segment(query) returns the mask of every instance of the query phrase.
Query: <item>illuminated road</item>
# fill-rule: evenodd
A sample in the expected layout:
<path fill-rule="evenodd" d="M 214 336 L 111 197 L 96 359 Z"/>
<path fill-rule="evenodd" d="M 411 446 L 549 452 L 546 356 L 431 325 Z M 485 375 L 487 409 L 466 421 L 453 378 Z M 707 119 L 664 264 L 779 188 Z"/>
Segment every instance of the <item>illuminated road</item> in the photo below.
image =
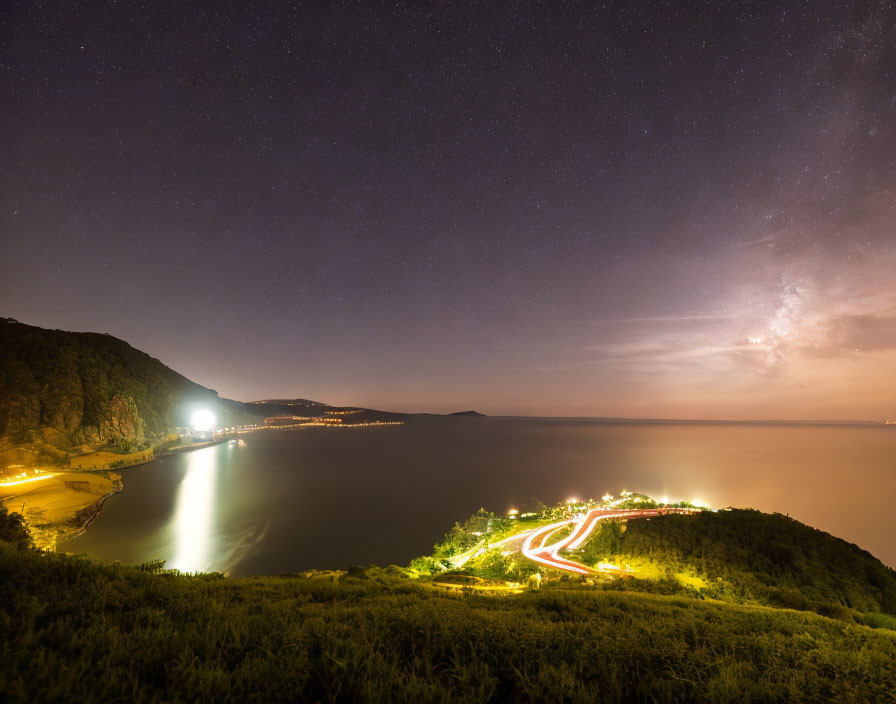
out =
<path fill-rule="evenodd" d="M 454 556 L 450 558 L 453 568 L 460 568 L 471 559 L 485 552 L 489 549 L 506 546 L 523 539 L 538 529 L 531 529 L 531 530 L 520 532 L 497 542 L 486 545 L 480 544 L 465 552 Z"/>
<path fill-rule="evenodd" d="M 543 526 L 528 532 L 520 550 L 524 556 L 533 561 L 546 566 L 565 571 L 584 575 L 604 571 L 620 572 L 625 571 L 607 566 L 594 569 L 559 555 L 560 550 L 574 550 L 581 546 L 594 530 L 600 520 L 645 518 L 673 513 L 691 514 L 700 510 L 684 508 L 624 509 L 595 508 L 585 514 Z M 549 543 L 551 536 L 571 524 L 573 528 L 567 536 L 553 543 Z"/>
<path fill-rule="evenodd" d="M 560 550 L 577 550 L 593 532 L 599 521 L 612 518 L 623 519 L 648 518 L 672 513 L 691 514 L 698 512 L 702 509 L 686 508 L 623 509 L 614 509 L 612 504 L 604 507 L 592 509 L 586 513 L 518 533 L 494 543 L 481 542 L 469 550 L 450 558 L 452 568 L 459 569 L 472 559 L 494 548 L 507 547 L 521 541 L 520 552 L 527 558 L 537 563 L 553 568 L 583 575 L 603 572 L 624 573 L 629 571 L 614 566 L 601 564 L 595 569 L 561 556 Z M 553 543 L 549 542 L 554 534 L 571 524 L 572 529 L 567 536 Z M 615 505 L 624 500 L 616 500 Z"/>
<path fill-rule="evenodd" d="M 57 474 L 48 473 L 46 474 L 42 474 L 38 476 L 34 476 L 29 478 L 9 481 L 4 481 L 0 482 L 0 488 L 25 484 L 40 481 L 54 477 Z"/>

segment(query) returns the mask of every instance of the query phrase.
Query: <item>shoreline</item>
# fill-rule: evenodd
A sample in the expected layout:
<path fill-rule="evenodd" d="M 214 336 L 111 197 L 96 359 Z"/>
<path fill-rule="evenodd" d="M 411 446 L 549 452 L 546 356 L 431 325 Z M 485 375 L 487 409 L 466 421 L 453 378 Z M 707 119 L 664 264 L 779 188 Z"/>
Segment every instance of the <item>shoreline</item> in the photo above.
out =
<path fill-rule="evenodd" d="M 57 536 L 57 545 L 54 551 L 58 551 L 58 543 L 67 541 L 75 538 L 83 534 L 99 515 L 106 501 L 113 496 L 117 495 L 123 491 L 123 479 L 113 480 L 116 486 L 114 490 L 105 494 L 92 504 L 86 507 L 77 513 L 75 517 L 77 519 L 79 514 L 89 512 L 89 516 L 86 517 L 81 524 L 77 526 L 71 534 L 64 534 L 62 529 Z"/>
<path fill-rule="evenodd" d="M 123 478 L 119 475 L 118 479 L 111 479 L 114 489 L 108 492 L 89 505 L 77 511 L 72 519 L 65 519 L 47 526 L 57 531 L 56 544 L 53 550 L 58 551 L 58 543 L 68 541 L 78 537 L 84 533 L 100 514 L 105 502 L 111 497 L 123 492 L 124 488 Z M 214 446 L 228 442 L 229 438 L 209 442 L 171 448 L 157 452 L 151 458 L 121 467 L 116 467 L 115 471 L 147 465 L 169 455 L 181 454 Z M 111 470 L 88 470 L 84 473 L 90 473 L 115 474 Z M 65 524 L 67 520 L 76 520 L 76 526 L 68 530 Z M 86 518 L 80 519 L 81 514 L 86 514 Z"/>
<path fill-rule="evenodd" d="M 168 448 L 159 452 L 158 457 L 175 454 L 181 454 L 229 442 L 232 438 L 227 437 L 216 440 L 199 443 L 194 443 L 190 445 L 182 445 Z"/>
<path fill-rule="evenodd" d="M 81 532 L 92 522 L 106 500 L 123 489 L 121 475 L 115 471 L 81 471 L 57 472 L 47 478 L 9 487 L 0 492 L 0 500 L 10 511 L 21 514 L 30 532 L 35 546 L 48 550 L 55 550 L 58 544 Z"/>

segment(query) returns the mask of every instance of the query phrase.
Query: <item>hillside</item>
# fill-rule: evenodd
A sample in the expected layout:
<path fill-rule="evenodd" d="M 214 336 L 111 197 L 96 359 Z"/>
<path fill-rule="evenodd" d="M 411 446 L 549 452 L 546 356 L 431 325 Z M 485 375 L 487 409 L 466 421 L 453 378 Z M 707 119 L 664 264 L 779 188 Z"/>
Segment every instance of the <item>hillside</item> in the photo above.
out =
<path fill-rule="evenodd" d="M 839 605 L 861 612 L 884 612 L 896 616 L 896 572 L 857 546 L 780 514 L 767 514 L 751 510 L 732 510 L 716 512 L 704 512 L 692 517 L 670 515 L 659 519 L 609 523 L 603 526 L 583 548 L 583 555 L 595 562 L 606 560 L 653 563 L 662 575 L 692 574 L 704 579 L 706 583 L 701 589 L 707 596 L 739 602 L 749 601 L 788 608 L 833 613 L 826 605 Z"/>
<path fill-rule="evenodd" d="M 894 701 L 892 686 L 896 673 L 896 631 L 843 622 L 809 613 L 703 600 L 687 595 L 641 594 L 626 590 L 589 588 L 559 580 L 535 591 L 505 596 L 447 592 L 396 567 L 233 580 L 214 575 L 187 576 L 160 572 L 160 565 L 101 565 L 83 557 L 41 553 L 29 548 L 17 518 L 0 510 L 0 696 L 8 702 L 155 701 L 276 702 L 315 701 L 624 702 Z"/>
<path fill-rule="evenodd" d="M 582 578 L 540 565 L 525 557 L 510 537 L 562 518 L 582 509 L 564 504 L 528 514 L 526 520 L 500 517 L 482 510 L 452 529 L 434 549 L 433 554 L 414 561 L 411 566 L 419 574 L 463 584 L 465 579 L 522 582 L 537 571 L 546 582 L 560 580 L 569 585 L 596 584 L 604 588 L 686 595 L 744 604 L 754 604 L 810 611 L 862 623 L 877 618 L 874 613 L 896 617 L 896 572 L 859 547 L 785 516 L 749 510 L 700 511 L 689 515 L 666 515 L 626 520 L 614 519 L 599 521 L 586 541 L 563 555 L 598 572 Z M 637 495 L 641 506 L 656 506 L 649 498 Z M 896 618 L 883 620 L 896 625 Z"/>
<path fill-rule="evenodd" d="M 59 463 L 72 454 L 106 448 L 123 453 L 145 448 L 170 427 L 186 425 L 192 408 L 200 406 L 213 408 L 222 423 L 231 424 L 254 421 L 258 417 L 244 404 L 219 398 L 217 393 L 191 381 L 150 356 L 109 335 L 48 330 L 5 319 L 0 324 L 0 466 L 15 462 L 24 464 Z"/>
<path fill-rule="evenodd" d="M 344 418 L 347 422 L 353 423 L 379 421 L 407 421 L 410 415 L 359 407 L 336 406 L 305 399 L 271 399 L 254 401 L 245 404 L 251 412 L 266 417 L 281 415 L 307 417 L 315 417 L 327 415 L 333 415 Z"/>
<path fill-rule="evenodd" d="M 254 424 L 269 416 L 297 416 L 346 415 L 351 422 L 404 421 L 415 418 L 407 414 L 353 407 L 340 407 L 306 399 L 272 399 L 246 403 L 218 397 L 218 393 L 193 382 L 156 359 L 112 335 L 43 329 L 0 317 L 0 470 L 8 465 L 66 465 L 72 457 L 98 450 L 109 450 L 122 455 L 146 449 L 163 440 L 167 429 L 187 425 L 192 411 L 199 407 L 211 409 L 222 426 Z"/>

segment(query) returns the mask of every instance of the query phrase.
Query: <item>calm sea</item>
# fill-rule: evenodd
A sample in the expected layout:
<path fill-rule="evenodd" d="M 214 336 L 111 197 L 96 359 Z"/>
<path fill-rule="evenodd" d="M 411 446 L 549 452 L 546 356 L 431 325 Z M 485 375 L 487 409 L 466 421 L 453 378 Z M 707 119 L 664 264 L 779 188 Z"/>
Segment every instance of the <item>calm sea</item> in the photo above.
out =
<path fill-rule="evenodd" d="M 500 514 L 535 497 L 546 503 L 618 493 L 623 489 L 720 506 L 750 507 L 782 513 L 860 545 L 890 565 L 896 565 L 896 427 L 625 424 L 595 421 L 488 418 L 445 420 L 410 425 L 338 430 L 318 428 L 289 432 L 261 431 L 241 437 L 243 441 L 167 457 L 138 468 L 123 470 L 124 491 L 108 500 L 99 516 L 84 534 L 60 546 L 62 550 L 133 563 L 156 559 L 183 570 L 218 570 L 235 576 L 373 564 L 404 564 L 429 550 L 451 526 L 481 506 Z"/>

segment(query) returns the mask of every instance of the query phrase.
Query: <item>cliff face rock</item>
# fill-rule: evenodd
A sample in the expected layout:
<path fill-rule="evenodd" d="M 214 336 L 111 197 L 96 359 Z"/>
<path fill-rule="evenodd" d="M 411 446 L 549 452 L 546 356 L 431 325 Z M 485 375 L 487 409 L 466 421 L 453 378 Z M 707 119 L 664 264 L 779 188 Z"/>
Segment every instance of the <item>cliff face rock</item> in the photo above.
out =
<path fill-rule="evenodd" d="M 223 425 L 257 421 L 257 415 L 250 406 L 219 398 L 216 392 L 196 384 L 123 341 L 105 334 L 68 332 L 28 326 L 8 319 L 0 319 L 0 467 L 15 463 L 63 462 L 69 455 L 100 448 L 140 449 L 171 427 L 186 425 L 191 411 L 199 406 L 212 408 Z"/>
<path fill-rule="evenodd" d="M 132 397 L 116 394 L 109 400 L 106 411 L 99 425 L 96 442 L 101 442 L 114 438 L 125 438 L 141 444 L 146 440 L 145 423 L 139 414 L 136 403 Z"/>

